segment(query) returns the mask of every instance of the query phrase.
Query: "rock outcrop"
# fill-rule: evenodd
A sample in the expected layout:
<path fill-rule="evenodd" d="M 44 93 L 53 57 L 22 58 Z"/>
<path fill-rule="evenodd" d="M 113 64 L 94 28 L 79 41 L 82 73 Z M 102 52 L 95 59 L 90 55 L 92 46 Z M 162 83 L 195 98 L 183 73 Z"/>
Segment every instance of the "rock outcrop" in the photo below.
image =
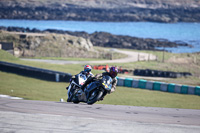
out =
<path fill-rule="evenodd" d="M 14 44 L 14 48 L 18 48 L 21 56 L 27 56 L 25 57 L 33 56 L 37 56 L 58 57 L 84 57 L 91 58 L 95 56 L 95 54 L 87 54 L 87 52 L 94 53 L 93 49 L 93 45 L 89 39 L 85 39 L 81 37 L 77 37 L 65 34 L 55 34 L 45 33 L 41 34 L 37 33 L 31 33 L 13 32 L 9 32 L 1 31 L 0 34 L 0 40 L 3 42 L 13 42 Z"/>
<path fill-rule="evenodd" d="M 200 0 L 83 0 L 79 0 L 61 1 L 59 0 L 55 1 L 47 0 L 43 1 L 33 0 L 25 0 L 21 1 L 15 0 L 10 1 L 6 0 L 0 0 L 0 19 L 19 19 L 52 20 L 67 20 L 90 21 L 111 21 L 115 22 L 130 21 L 141 21 L 164 22 L 200 22 Z"/>
<path fill-rule="evenodd" d="M 43 31 L 36 29 L 23 28 L 15 27 L 0 27 L 0 30 L 13 31 L 21 32 L 40 33 L 51 33 L 66 34 L 79 37 L 78 43 L 79 45 L 81 41 L 82 42 L 81 45 L 85 43 L 85 44 L 88 43 L 85 46 L 86 49 L 90 48 L 92 45 L 96 46 L 105 47 L 122 48 L 126 48 L 142 50 L 156 50 L 156 47 L 168 47 L 187 46 L 191 46 L 188 44 L 180 41 L 178 42 L 172 42 L 165 39 L 154 39 L 146 38 L 148 39 L 133 37 L 129 36 L 115 35 L 109 33 L 103 32 L 95 32 L 91 34 L 89 34 L 85 32 L 76 32 L 59 30 L 49 29 Z M 83 38 L 85 39 L 80 39 Z"/>

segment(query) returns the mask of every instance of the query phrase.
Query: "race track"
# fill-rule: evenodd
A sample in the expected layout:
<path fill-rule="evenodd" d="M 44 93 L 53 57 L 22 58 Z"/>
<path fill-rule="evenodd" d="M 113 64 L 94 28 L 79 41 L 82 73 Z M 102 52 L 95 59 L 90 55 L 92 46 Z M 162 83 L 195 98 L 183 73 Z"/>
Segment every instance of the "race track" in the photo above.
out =
<path fill-rule="evenodd" d="M 53 64 L 87 64 L 100 63 L 98 64 L 103 63 L 127 63 L 134 62 L 138 61 L 138 55 L 140 56 L 140 60 L 156 60 L 157 57 L 155 55 L 144 53 L 139 52 L 138 54 L 138 52 L 128 51 L 119 50 L 115 49 L 115 52 L 122 53 L 122 54 L 126 54 L 128 56 L 125 58 L 111 60 L 107 60 L 93 61 L 74 61 L 58 60 L 54 60 L 38 59 L 22 59 L 20 60 L 32 61 L 39 62 L 43 62 Z"/>
<path fill-rule="evenodd" d="M 100 104 L 88 105 L 83 103 L 77 104 L 62 102 L 37 101 L 29 100 L 17 100 L 5 98 L 0 98 L 0 133 L 71 133 L 69 132 L 78 133 L 85 133 L 83 132 L 92 133 L 103 133 L 101 132 L 110 133 L 159 133 L 199 133 L 200 129 L 200 110 L 184 109 L 161 108 L 149 107 L 122 106 L 120 105 L 106 105 Z"/>

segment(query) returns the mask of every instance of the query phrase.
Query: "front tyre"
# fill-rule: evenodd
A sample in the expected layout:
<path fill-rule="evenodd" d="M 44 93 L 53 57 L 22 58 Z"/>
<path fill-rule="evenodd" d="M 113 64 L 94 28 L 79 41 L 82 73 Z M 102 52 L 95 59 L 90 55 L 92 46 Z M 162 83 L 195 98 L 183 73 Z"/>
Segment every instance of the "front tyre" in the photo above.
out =
<path fill-rule="evenodd" d="M 80 102 L 77 96 L 74 96 L 72 100 L 73 103 L 78 104 Z"/>
<path fill-rule="evenodd" d="M 70 92 L 70 94 L 67 100 L 67 102 L 71 102 L 72 100 L 74 91 L 72 92 Z"/>
<path fill-rule="evenodd" d="M 93 104 L 101 98 L 103 94 L 103 92 L 98 90 L 94 90 L 91 94 L 87 101 L 87 104 L 91 104 L 89 105 Z"/>
<path fill-rule="evenodd" d="M 76 89 L 71 88 L 70 93 L 69 91 L 69 96 L 67 100 L 67 102 L 72 102 L 72 99 L 76 91 L 74 90 Z"/>

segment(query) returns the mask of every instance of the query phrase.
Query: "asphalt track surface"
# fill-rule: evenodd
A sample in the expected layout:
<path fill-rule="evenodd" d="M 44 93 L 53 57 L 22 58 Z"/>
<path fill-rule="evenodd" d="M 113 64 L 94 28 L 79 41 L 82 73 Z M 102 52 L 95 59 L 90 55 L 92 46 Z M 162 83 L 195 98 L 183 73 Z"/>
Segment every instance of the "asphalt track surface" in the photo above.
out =
<path fill-rule="evenodd" d="M 62 102 L 41 101 L 25 100 L 20 100 L 4 98 L 0 98 L 0 133 L 72 133 L 129 133 L 199 133 L 200 129 L 200 110 L 184 109 L 163 108 L 149 107 L 124 106 L 120 105 L 106 105 L 100 104 L 88 105 L 83 103 L 77 104 Z"/>

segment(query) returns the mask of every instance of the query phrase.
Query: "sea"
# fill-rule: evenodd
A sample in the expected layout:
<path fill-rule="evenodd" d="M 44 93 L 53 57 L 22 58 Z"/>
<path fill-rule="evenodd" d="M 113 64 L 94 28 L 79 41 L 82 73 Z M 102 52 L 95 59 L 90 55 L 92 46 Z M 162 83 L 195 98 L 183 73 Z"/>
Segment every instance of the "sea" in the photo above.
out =
<path fill-rule="evenodd" d="M 101 32 L 107 32 L 116 35 L 126 35 L 134 37 L 144 38 L 161 39 L 166 39 L 170 41 L 183 42 L 187 43 L 193 46 L 194 47 L 186 47 L 166 48 L 168 47 L 163 48 L 159 47 L 158 49 L 164 49 L 170 52 L 175 53 L 189 53 L 200 52 L 200 23 L 168 23 L 146 22 L 102 22 L 80 21 L 75 21 L 53 20 L 28 20 L 0 19 L 0 26 L 4 26 L 7 27 L 11 26 L 16 27 L 30 28 L 31 29 L 35 28 L 41 30 L 50 29 L 54 29 L 72 31 L 83 31 L 88 33 Z"/>

